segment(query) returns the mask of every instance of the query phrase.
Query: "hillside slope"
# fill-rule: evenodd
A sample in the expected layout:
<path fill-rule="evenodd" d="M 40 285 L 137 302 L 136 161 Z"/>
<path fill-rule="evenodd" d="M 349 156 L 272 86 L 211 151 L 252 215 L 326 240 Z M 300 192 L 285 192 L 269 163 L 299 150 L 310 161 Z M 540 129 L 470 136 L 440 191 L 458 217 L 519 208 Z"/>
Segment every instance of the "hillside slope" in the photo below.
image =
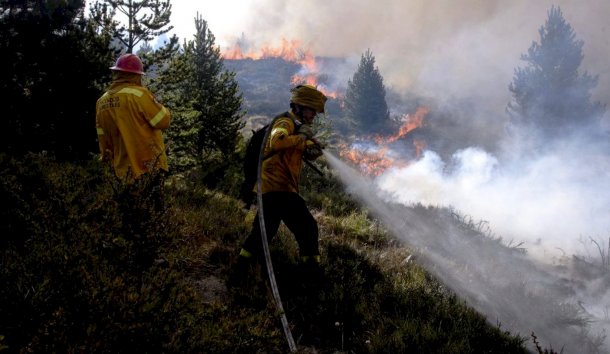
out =
<path fill-rule="evenodd" d="M 237 287 L 226 285 L 239 245 L 248 232 L 255 211 L 244 211 L 232 197 L 175 179 L 168 183 L 165 211 L 150 210 L 146 182 L 135 186 L 125 186 L 112 179 L 95 161 L 86 166 L 60 164 L 44 156 L 32 156 L 20 162 L 4 157 L 0 161 L 3 199 L 2 226 L 1 289 L 0 349 L 8 352 L 169 352 L 194 353 L 251 352 L 284 353 L 287 347 L 265 279 L 257 267 L 253 269 L 247 284 Z M 324 274 L 316 286 L 307 286 L 298 277 L 296 245 L 287 231 L 282 229 L 272 244 L 272 254 L 285 309 L 300 351 L 324 353 L 343 352 L 371 353 L 408 352 L 478 353 L 482 352 L 525 353 L 522 338 L 505 333 L 466 305 L 412 260 L 410 252 L 395 241 L 330 180 L 321 180 L 308 188 L 313 192 L 309 198 L 320 224 Z"/>

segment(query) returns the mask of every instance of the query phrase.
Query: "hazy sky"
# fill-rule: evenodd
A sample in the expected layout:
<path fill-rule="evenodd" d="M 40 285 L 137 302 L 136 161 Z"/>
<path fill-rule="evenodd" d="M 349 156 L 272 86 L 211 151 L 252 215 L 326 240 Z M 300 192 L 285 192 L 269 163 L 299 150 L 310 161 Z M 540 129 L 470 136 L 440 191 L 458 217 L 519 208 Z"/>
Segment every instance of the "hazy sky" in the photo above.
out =
<path fill-rule="evenodd" d="M 514 67 L 523 65 L 519 58 L 533 42 L 539 40 L 538 30 L 546 20 L 548 11 L 552 5 L 560 6 L 566 19 L 573 27 L 578 39 L 584 40 L 584 61 L 581 68 L 601 77 L 594 97 L 607 103 L 610 90 L 610 47 L 607 17 L 610 13 L 610 0 L 433 0 L 334 0 L 310 0 L 306 1 L 280 0 L 243 0 L 201 1 L 173 0 L 172 22 L 179 37 L 191 38 L 194 27 L 192 19 L 197 11 L 207 20 L 221 47 L 230 46 L 242 33 L 253 46 L 275 46 L 283 39 L 298 39 L 316 55 L 354 57 L 358 59 L 363 52 L 370 48 L 375 56 L 380 70 L 388 86 L 416 91 L 437 96 L 469 95 L 497 102 L 504 106 L 509 96 L 507 87 L 512 79 Z"/>

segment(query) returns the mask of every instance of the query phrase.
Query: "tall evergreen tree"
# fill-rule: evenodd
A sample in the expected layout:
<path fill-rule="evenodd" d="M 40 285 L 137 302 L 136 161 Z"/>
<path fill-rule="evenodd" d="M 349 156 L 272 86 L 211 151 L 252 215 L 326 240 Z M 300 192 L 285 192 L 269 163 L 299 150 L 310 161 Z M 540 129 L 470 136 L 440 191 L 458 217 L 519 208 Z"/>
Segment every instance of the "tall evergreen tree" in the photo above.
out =
<path fill-rule="evenodd" d="M 349 118 L 353 119 L 361 130 L 366 130 L 377 131 L 381 129 L 389 122 L 390 116 L 387 104 L 385 97 L 386 93 L 382 77 L 378 69 L 375 65 L 375 58 L 369 49 L 362 55 L 360 63 L 352 79 L 348 81 L 348 85 L 345 97 L 345 109 Z"/>
<path fill-rule="evenodd" d="M 548 13 L 547 21 L 539 30 L 540 42 L 533 42 L 527 53 L 520 58 L 527 63 L 525 68 L 516 68 L 513 81 L 508 87 L 513 97 L 507 108 L 513 127 L 524 127 L 533 131 L 545 138 L 555 138 L 564 136 L 580 126 L 586 126 L 596 123 L 606 109 L 598 102 L 591 102 L 591 90 L 597 86 L 598 78 L 585 73 L 580 75 L 578 70 L 583 58 L 582 49 L 584 42 L 577 39 L 571 26 L 564 18 L 560 8 L 553 6 Z"/>
<path fill-rule="evenodd" d="M 241 137 L 240 130 L 243 126 L 242 96 L 235 78 L 235 73 L 225 70 L 219 48 L 215 44 L 215 37 L 202 17 L 198 13 L 195 19 L 195 39 L 184 43 L 183 51 L 172 60 L 170 65 L 162 72 L 155 84 L 164 100 L 173 111 L 172 129 L 168 133 L 171 149 L 170 160 L 178 170 L 191 168 L 198 165 L 212 171 L 211 165 L 223 165 L 214 167 L 222 170 L 227 162 L 232 159 L 237 145 Z"/>
<path fill-rule="evenodd" d="M 159 68 L 165 66 L 167 62 L 179 49 L 179 41 L 176 35 L 167 38 L 166 33 L 174 27 L 170 25 L 171 7 L 170 0 L 157 0 L 153 1 L 143 0 L 97 0 L 91 5 L 89 18 L 98 25 L 98 31 L 113 38 L 111 46 L 118 51 L 131 53 L 140 45 L 137 52 L 143 62 L 145 72 L 151 72 L 154 77 Z M 153 48 L 149 42 L 157 37 L 166 38 L 162 46 Z"/>
<path fill-rule="evenodd" d="M 149 41 L 170 31 L 174 27 L 170 25 L 171 5 L 170 0 L 97 0 L 92 6 L 93 17 L 99 20 L 112 21 L 113 36 L 123 44 L 127 53 L 132 53 L 135 47 L 141 42 Z M 119 22 L 116 18 L 117 12 L 125 17 L 125 22 Z"/>
<path fill-rule="evenodd" d="M 84 16 L 85 0 L 71 0 L 67 1 L 0 1 L 0 50 L 5 65 L 0 72 L 0 96 L 2 100 L 4 123 L 0 133 L 0 151 L 18 155 L 30 151 L 37 152 L 45 150 L 67 159 L 87 158 L 89 153 L 97 151 L 95 128 L 95 102 L 102 92 L 102 86 L 107 80 L 109 75 L 108 66 L 115 54 L 109 48 L 110 37 L 98 33 L 96 26 Z"/>

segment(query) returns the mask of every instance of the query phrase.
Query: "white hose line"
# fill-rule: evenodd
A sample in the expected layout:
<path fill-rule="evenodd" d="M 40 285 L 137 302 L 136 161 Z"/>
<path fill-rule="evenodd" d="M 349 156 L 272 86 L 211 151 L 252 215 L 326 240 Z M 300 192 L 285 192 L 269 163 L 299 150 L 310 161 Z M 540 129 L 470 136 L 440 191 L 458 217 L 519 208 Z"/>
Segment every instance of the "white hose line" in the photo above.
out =
<path fill-rule="evenodd" d="M 266 265 L 272 291 L 280 316 L 283 329 L 291 352 L 296 352 L 297 348 L 289 326 L 289 324 L 283 307 L 273 269 L 270 253 L 264 218 L 262 192 L 262 164 L 264 157 L 264 153 L 265 147 L 270 135 L 275 119 L 274 119 L 267 130 L 265 134 L 259 154 L 257 176 L 257 193 L 258 213 L 261 237 L 263 249 L 265 257 Z"/>

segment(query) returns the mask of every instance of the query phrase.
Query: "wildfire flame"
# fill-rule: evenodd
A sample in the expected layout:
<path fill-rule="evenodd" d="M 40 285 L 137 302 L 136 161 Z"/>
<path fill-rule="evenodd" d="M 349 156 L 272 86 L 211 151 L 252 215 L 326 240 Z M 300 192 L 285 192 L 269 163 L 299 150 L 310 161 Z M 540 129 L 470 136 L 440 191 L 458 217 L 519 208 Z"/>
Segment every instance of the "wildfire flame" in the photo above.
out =
<path fill-rule="evenodd" d="M 409 161 L 393 158 L 388 156 L 391 151 L 387 145 L 394 142 L 405 136 L 410 132 L 424 125 L 424 118 L 429 112 L 428 107 L 419 107 L 413 115 L 407 114 L 403 115 L 402 120 L 404 122 L 399 128 L 397 133 L 386 137 L 378 135 L 372 138 L 365 138 L 365 140 L 373 140 L 379 147 L 379 149 L 364 149 L 352 146 L 342 145 L 339 153 L 340 157 L 350 161 L 358 167 L 363 174 L 371 176 L 379 176 L 388 169 L 394 167 L 403 167 L 409 165 Z M 426 145 L 424 141 L 420 139 L 414 139 L 413 144 L 415 148 L 415 153 L 416 159 L 420 157 Z"/>
<path fill-rule="evenodd" d="M 423 125 L 423 119 L 429 112 L 429 108 L 421 106 L 417 109 L 414 115 L 406 114 L 401 117 L 401 119 L 404 123 L 400 126 L 399 131 L 395 134 L 388 137 L 376 136 L 374 139 L 377 144 L 382 145 L 388 144 L 396 141 L 403 137 L 415 129 Z"/>
<path fill-rule="evenodd" d="M 387 156 L 386 155 L 388 151 L 388 147 L 383 147 L 377 151 L 365 151 L 354 148 L 348 148 L 346 144 L 345 145 L 340 146 L 340 157 L 344 158 L 356 164 L 357 166 L 363 174 L 373 176 L 379 176 L 386 170 L 391 167 L 399 165 L 403 165 L 403 163 Z"/>
<path fill-rule="evenodd" d="M 340 156 L 352 162 L 359 167 L 363 174 L 374 176 L 378 176 L 391 167 L 399 167 L 406 166 L 409 162 L 388 156 L 391 152 L 388 145 L 399 140 L 414 130 L 422 126 L 426 115 L 430 112 L 427 107 L 419 107 L 413 115 L 407 113 L 401 117 L 402 124 L 395 134 L 388 136 L 377 136 L 365 138 L 365 140 L 373 141 L 380 147 L 376 149 L 366 149 L 344 146 L 340 146 Z M 337 92 L 330 90 L 318 81 L 319 65 L 311 51 L 303 49 L 299 40 L 287 40 L 282 38 L 279 47 L 264 46 L 257 51 L 244 52 L 238 42 L 234 47 L 227 50 L 222 54 L 224 59 L 233 60 L 251 59 L 256 60 L 272 58 L 279 58 L 299 64 L 301 68 L 298 73 L 292 76 L 291 81 L 292 85 L 305 84 L 314 85 L 329 98 L 339 98 Z M 414 139 L 413 144 L 415 148 L 416 157 L 420 157 L 426 144 L 423 140 Z"/>
<path fill-rule="evenodd" d="M 258 52 L 250 50 L 250 51 L 244 53 L 239 42 L 237 43 L 231 48 L 225 51 L 222 55 L 223 58 L 229 60 L 236 60 L 251 59 L 256 60 L 270 58 L 282 58 L 285 60 L 293 62 L 299 62 L 301 55 L 302 57 L 301 42 L 298 40 L 288 40 L 282 37 L 280 47 L 263 46 Z"/>
<path fill-rule="evenodd" d="M 231 60 L 238 60 L 249 59 L 256 60 L 272 58 L 281 58 L 287 61 L 299 64 L 301 68 L 298 73 L 292 76 L 291 81 L 292 85 L 307 84 L 315 86 L 328 97 L 336 99 L 338 96 L 337 92 L 331 90 L 318 82 L 318 77 L 319 69 L 315 57 L 309 49 L 303 50 L 300 40 L 289 40 L 282 38 L 279 47 L 264 46 L 258 51 L 249 51 L 245 53 L 242 49 L 240 44 L 236 43 L 233 47 L 225 51 L 222 55 L 224 59 Z"/>

